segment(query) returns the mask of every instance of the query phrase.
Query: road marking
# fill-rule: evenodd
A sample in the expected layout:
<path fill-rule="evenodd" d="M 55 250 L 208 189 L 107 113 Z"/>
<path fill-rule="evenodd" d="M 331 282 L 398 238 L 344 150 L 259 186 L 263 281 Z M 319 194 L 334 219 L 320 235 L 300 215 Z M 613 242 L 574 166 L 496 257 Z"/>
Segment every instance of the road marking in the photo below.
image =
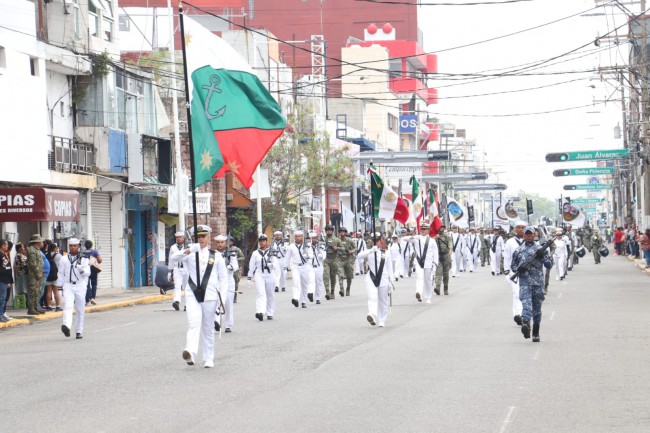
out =
<path fill-rule="evenodd" d="M 138 322 L 131 322 L 129 323 L 128 323 L 111 327 L 93 331 L 90 333 L 94 333 L 101 332 L 118 328 L 133 325 L 137 323 Z"/>
<path fill-rule="evenodd" d="M 550 318 L 549 319 L 549 320 L 553 320 L 554 318 L 555 312 L 554 310 L 551 314 Z"/>
<path fill-rule="evenodd" d="M 536 353 L 533 359 L 533 360 L 537 360 L 540 352 L 540 349 L 537 349 Z"/>
<path fill-rule="evenodd" d="M 501 428 L 498 433 L 505 433 L 509 425 L 513 421 L 515 416 L 514 415 L 516 408 L 515 406 L 510 406 L 509 409 L 505 419 L 502 424 Z"/>
<path fill-rule="evenodd" d="M 561 299 L 563 294 L 564 293 L 559 293 L 558 295 L 558 299 Z"/>

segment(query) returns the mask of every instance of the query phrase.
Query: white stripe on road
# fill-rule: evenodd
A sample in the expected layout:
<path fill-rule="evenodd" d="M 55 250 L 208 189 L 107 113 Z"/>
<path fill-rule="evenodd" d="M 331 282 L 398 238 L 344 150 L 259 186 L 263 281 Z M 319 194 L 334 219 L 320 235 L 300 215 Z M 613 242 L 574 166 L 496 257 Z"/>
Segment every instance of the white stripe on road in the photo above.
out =
<path fill-rule="evenodd" d="M 101 332 L 118 328 L 133 325 L 137 323 L 138 322 L 131 322 L 129 323 L 128 323 L 111 327 L 93 331 L 90 333 L 94 333 Z"/>
<path fill-rule="evenodd" d="M 555 312 L 554 310 L 551 314 L 550 318 L 549 319 L 549 320 L 553 320 L 554 318 Z"/>
<path fill-rule="evenodd" d="M 506 432 L 508 428 L 510 423 L 514 420 L 515 415 L 514 415 L 516 408 L 515 406 L 511 406 L 509 409 L 505 419 L 502 424 L 501 428 L 498 433 L 504 433 Z"/>
<path fill-rule="evenodd" d="M 561 299 L 563 294 L 564 293 L 559 293 L 558 295 L 558 299 Z"/>
<path fill-rule="evenodd" d="M 540 349 L 537 349 L 537 350 L 533 359 L 533 360 L 537 360 L 540 352 Z"/>

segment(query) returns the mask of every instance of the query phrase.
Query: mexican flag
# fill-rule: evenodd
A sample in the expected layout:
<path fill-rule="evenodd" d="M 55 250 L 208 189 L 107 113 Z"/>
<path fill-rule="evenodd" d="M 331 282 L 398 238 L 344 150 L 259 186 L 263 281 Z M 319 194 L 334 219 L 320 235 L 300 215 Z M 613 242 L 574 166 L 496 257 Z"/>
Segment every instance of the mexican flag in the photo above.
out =
<path fill-rule="evenodd" d="M 435 237 L 438 233 L 439 229 L 442 227 L 442 223 L 439 212 L 439 204 L 436 195 L 432 187 L 429 191 L 429 204 L 430 202 L 429 211 L 429 218 L 431 222 L 430 229 L 430 236 Z"/>
<path fill-rule="evenodd" d="M 415 220 L 417 231 L 420 234 L 420 221 L 423 215 L 423 198 L 420 193 L 419 184 L 417 180 L 414 175 L 410 179 L 409 183 L 411 184 L 412 188 L 412 205 L 413 215 L 410 217 Z"/>
<path fill-rule="evenodd" d="M 409 214 L 407 206 L 403 199 L 396 194 L 389 185 L 385 184 L 381 178 L 376 172 L 372 164 L 368 170 L 371 178 L 371 191 L 373 202 L 375 218 L 395 219 L 405 225 L 410 215 Z"/>
<path fill-rule="evenodd" d="M 195 185 L 199 186 L 215 177 L 223 177 L 228 170 L 239 179 L 246 188 L 250 188 L 256 168 L 269 150 L 285 129 L 286 121 L 281 112 L 281 108 L 261 82 L 245 59 L 226 42 L 192 19 L 183 15 L 189 88 L 195 169 Z"/>

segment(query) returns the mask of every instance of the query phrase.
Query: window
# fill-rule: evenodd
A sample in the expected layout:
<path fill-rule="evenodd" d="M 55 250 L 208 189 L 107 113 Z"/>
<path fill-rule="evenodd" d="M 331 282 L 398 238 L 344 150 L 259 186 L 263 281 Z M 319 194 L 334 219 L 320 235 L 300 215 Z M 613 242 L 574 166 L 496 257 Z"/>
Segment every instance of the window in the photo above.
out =
<path fill-rule="evenodd" d="M 390 59 L 389 62 L 389 77 L 392 78 L 397 78 L 402 76 L 402 60 L 400 59 Z"/>
<path fill-rule="evenodd" d="M 397 117 L 389 113 L 387 118 L 388 122 L 388 129 L 392 131 L 395 131 L 397 124 Z"/>
<path fill-rule="evenodd" d="M 99 21 L 99 17 L 97 9 L 94 3 L 95 0 L 89 0 L 88 7 L 89 5 L 89 32 L 91 36 L 98 36 Z"/>
<path fill-rule="evenodd" d="M 38 65 L 38 58 L 30 58 L 30 72 L 32 76 L 39 76 Z"/>
<path fill-rule="evenodd" d="M 5 48 L 1 46 L 0 47 L 0 68 L 6 68 L 6 55 Z"/>
<path fill-rule="evenodd" d="M 59 105 L 60 107 L 60 115 L 63 119 L 65 116 L 65 105 L 63 101 L 60 101 Z"/>
<path fill-rule="evenodd" d="M 75 37 L 78 39 L 81 37 L 80 16 L 79 0 L 72 0 L 73 4 L 72 6 L 73 8 L 72 15 L 73 13 L 73 21 Z"/>
<path fill-rule="evenodd" d="M 89 30 L 91 35 L 97 37 L 101 37 L 103 40 L 111 42 L 113 39 L 113 28 L 114 24 L 113 7 L 113 0 L 89 0 Z"/>
<path fill-rule="evenodd" d="M 124 15 L 121 15 L 118 17 L 119 31 L 126 32 L 130 32 L 130 26 L 131 22 L 128 17 Z"/>

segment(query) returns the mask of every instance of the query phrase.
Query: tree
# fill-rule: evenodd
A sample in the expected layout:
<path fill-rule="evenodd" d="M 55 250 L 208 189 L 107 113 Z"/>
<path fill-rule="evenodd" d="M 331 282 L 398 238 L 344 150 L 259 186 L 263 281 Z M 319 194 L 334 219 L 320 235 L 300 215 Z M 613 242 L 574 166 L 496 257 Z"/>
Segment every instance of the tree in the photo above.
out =
<path fill-rule="evenodd" d="M 541 196 L 537 194 L 523 191 L 519 191 L 519 196 L 523 200 L 524 217 L 526 211 L 525 200 L 529 199 L 533 201 L 533 209 L 534 213 L 530 216 L 530 222 L 536 224 L 539 219 L 543 217 L 547 217 L 553 221 L 558 218 L 559 214 L 558 205 L 556 201 Z"/>
<path fill-rule="evenodd" d="M 286 225 L 290 219 L 298 217 L 299 197 L 311 195 L 313 189 L 320 189 L 322 184 L 325 188 L 331 187 L 350 188 L 353 180 L 353 162 L 347 154 L 349 146 L 337 148 L 331 145 L 327 132 L 317 131 L 311 127 L 312 116 L 309 109 L 301 105 L 295 105 L 287 117 L 287 122 L 290 126 L 266 156 L 263 166 L 268 169 L 272 197 L 263 203 L 264 222 L 266 227 L 280 228 Z"/>

